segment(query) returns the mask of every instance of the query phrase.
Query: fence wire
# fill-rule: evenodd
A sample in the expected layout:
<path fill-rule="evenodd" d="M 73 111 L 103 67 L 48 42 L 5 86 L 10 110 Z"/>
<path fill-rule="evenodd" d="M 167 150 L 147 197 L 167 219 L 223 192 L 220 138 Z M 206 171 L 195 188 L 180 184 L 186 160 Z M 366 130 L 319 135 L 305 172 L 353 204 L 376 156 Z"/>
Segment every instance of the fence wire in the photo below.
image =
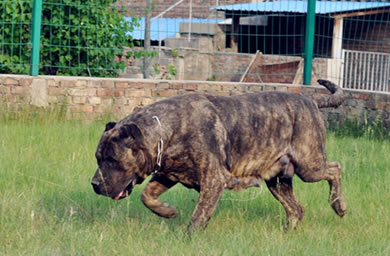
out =
<path fill-rule="evenodd" d="M 145 1 L 127 0 L 115 1 L 43 0 L 41 44 L 40 74 L 90 76 L 116 76 L 142 79 L 145 69 L 149 70 L 152 79 L 170 79 L 289 83 L 302 84 L 305 59 L 308 55 L 305 43 L 307 26 L 314 26 L 314 45 L 311 73 L 313 84 L 317 78 L 331 79 L 346 88 L 388 91 L 390 61 L 382 55 L 390 53 L 390 1 L 316 1 L 314 24 L 306 24 L 307 1 L 283 0 L 279 1 L 185 0 L 154 1 L 152 6 L 148 8 Z M 26 74 L 30 73 L 32 8 L 33 1 L 13 0 L 1 0 L 0 5 L 0 73 Z M 152 54 L 143 52 L 146 18 L 148 11 L 152 14 L 150 32 Z M 147 67 L 142 59 L 146 54 L 151 59 Z"/>
<path fill-rule="evenodd" d="M 31 35 L 25 31 L 31 31 L 32 15 L 31 11 L 32 9 L 32 1 L 22 1 L 4 0 L 0 2 L 0 44 L 0 73 L 5 73 L 28 74 L 30 69 Z"/>

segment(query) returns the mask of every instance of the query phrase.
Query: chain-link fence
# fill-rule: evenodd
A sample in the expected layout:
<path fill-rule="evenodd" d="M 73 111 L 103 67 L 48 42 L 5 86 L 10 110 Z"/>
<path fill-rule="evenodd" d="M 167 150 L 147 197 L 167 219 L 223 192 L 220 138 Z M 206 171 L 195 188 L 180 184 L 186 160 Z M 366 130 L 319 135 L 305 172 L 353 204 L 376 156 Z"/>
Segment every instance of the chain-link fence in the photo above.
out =
<path fill-rule="evenodd" d="M 25 1 L 19 0 L 1 0 L 0 5 L 0 73 L 31 73 L 32 60 L 31 53 L 37 46 L 40 51 L 38 59 L 39 74 L 97 76 L 116 76 L 138 78 L 149 77 L 159 79 L 168 79 L 263 82 L 306 84 L 314 83 L 316 78 L 328 78 L 347 88 L 369 90 L 388 91 L 390 60 L 390 35 L 389 28 L 390 1 L 282 1 L 219 0 L 212 1 L 198 0 L 147 1 L 125 0 L 118 1 L 44 0 Z M 42 11 L 33 18 L 33 5 L 41 1 Z M 39 27 L 40 43 L 34 45 L 32 35 Z M 35 19 L 41 19 L 41 24 L 38 28 L 33 26 Z M 149 46 L 146 42 L 150 42 L 151 48 L 143 48 Z"/>

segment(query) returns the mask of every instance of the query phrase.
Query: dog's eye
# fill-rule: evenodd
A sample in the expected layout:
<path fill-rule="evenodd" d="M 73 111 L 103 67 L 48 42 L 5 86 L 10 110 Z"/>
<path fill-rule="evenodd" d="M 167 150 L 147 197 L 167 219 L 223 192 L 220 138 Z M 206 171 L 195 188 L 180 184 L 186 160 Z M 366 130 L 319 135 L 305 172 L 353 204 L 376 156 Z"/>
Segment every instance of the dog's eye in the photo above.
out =
<path fill-rule="evenodd" d="M 108 162 L 113 163 L 117 162 L 115 161 L 117 160 L 112 157 L 107 157 L 106 160 Z"/>
<path fill-rule="evenodd" d="M 112 142 L 117 143 L 121 141 L 122 140 L 118 137 L 113 137 L 112 140 Z"/>

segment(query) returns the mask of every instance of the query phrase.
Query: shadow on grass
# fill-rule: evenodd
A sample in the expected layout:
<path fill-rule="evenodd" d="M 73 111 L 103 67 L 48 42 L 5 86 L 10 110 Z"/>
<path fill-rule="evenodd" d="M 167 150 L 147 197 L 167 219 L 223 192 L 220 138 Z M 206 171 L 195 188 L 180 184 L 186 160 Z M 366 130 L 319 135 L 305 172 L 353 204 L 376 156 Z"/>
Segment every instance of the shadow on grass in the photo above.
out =
<path fill-rule="evenodd" d="M 147 182 L 135 188 L 132 194 L 125 199 L 117 201 L 107 197 L 96 195 L 91 188 L 87 186 L 62 189 L 57 189 L 52 191 L 48 191 L 40 195 L 36 207 L 45 218 L 60 224 L 69 222 L 80 223 L 93 225 L 97 223 L 102 224 L 115 225 L 127 225 L 129 222 L 141 224 L 159 225 L 164 224 L 173 232 L 181 231 L 185 232 L 198 198 L 198 194 L 195 190 L 190 190 L 179 185 L 162 195 L 161 200 L 170 204 L 176 208 L 178 212 L 178 217 L 174 219 L 165 219 L 154 214 L 147 208 L 143 204 L 140 198 L 141 192 Z M 265 187 L 265 190 L 258 194 L 253 199 L 253 192 L 249 191 L 239 192 L 226 191 L 224 197 L 219 201 L 217 209 L 212 218 L 213 219 L 223 218 L 227 216 L 244 220 L 249 220 L 264 221 L 267 219 L 278 217 L 282 213 L 284 218 L 284 211 L 280 212 L 279 202 L 274 199 L 269 195 L 263 195 L 269 193 Z"/>

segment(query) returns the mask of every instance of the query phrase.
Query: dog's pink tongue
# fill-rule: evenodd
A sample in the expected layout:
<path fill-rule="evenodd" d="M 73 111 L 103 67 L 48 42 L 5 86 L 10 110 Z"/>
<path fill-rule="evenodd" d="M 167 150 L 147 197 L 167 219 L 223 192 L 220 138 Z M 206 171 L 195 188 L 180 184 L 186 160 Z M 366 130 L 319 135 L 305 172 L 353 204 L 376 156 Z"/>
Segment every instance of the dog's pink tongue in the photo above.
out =
<path fill-rule="evenodd" d="M 122 191 L 116 196 L 112 198 L 115 200 L 119 200 L 122 195 L 123 195 L 124 191 Z"/>

